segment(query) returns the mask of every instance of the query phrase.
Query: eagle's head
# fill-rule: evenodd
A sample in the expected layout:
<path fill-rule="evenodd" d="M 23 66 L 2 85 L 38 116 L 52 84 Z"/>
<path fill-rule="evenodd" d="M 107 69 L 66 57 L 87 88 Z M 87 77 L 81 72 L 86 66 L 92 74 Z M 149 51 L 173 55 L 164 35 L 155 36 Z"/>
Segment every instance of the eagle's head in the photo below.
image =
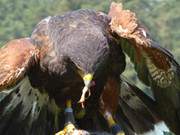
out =
<path fill-rule="evenodd" d="M 84 102 L 85 94 L 89 89 L 91 85 L 91 83 L 94 77 L 98 75 L 98 72 L 101 72 L 101 70 L 108 59 L 108 55 L 110 54 L 110 49 L 108 43 L 107 32 L 104 30 L 105 24 L 97 20 L 97 16 L 93 11 L 85 10 L 84 10 L 82 11 L 73 12 L 62 17 L 54 17 L 51 22 L 50 20 L 50 26 L 48 27 L 52 27 L 52 31 L 50 31 L 51 38 L 52 38 L 55 49 L 59 55 L 67 56 L 67 57 L 70 61 L 69 63 L 73 63 L 74 66 L 75 64 L 75 71 L 77 71 L 82 78 L 84 82 L 85 86 L 84 87 L 82 96 L 80 100 L 81 103 Z M 68 65 L 72 66 L 72 64 Z"/>
<path fill-rule="evenodd" d="M 79 101 L 82 105 L 82 107 L 84 107 L 83 103 L 84 103 L 86 96 L 90 96 L 90 87 L 92 86 L 92 82 L 93 78 L 98 76 L 100 72 L 102 72 L 105 65 L 107 63 L 110 49 L 108 43 L 107 38 L 102 34 L 98 34 L 97 36 L 90 34 L 89 35 L 83 36 L 83 35 L 78 38 L 74 43 L 73 47 L 75 48 L 70 50 L 74 51 L 70 53 L 69 52 L 71 60 L 76 66 L 78 70 L 79 75 L 81 76 L 84 82 L 84 86 L 85 85 L 82 91 L 81 99 Z M 88 95 L 87 93 L 88 91 Z"/>

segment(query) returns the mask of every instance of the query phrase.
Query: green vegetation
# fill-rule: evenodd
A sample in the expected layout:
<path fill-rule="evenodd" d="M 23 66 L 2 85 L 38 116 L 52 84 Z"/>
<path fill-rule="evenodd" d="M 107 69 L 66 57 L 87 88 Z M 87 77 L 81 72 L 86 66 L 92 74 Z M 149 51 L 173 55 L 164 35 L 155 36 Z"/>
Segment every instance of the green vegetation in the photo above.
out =
<path fill-rule="evenodd" d="M 0 0 L 0 45 L 2 45 L 9 40 L 16 38 L 31 36 L 30 35 L 33 30 L 33 27 L 42 19 L 48 16 L 59 14 L 63 14 L 65 12 L 82 8 L 89 8 L 102 11 L 108 12 L 109 7 L 110 3 L 110 0 L 50 0 L 17 0 L 19 1 L 11 0 Z M 174 55 L 180 64 L 180 47 L 177 46 L 180 44 L 180 14 L 179 16 L 180 10 L 180 0 L 117 0 L 115 1 L 119 2 L 123 2 L 125 8 L 130 9 L 135 12 L 136 12 L 141 21 L 149 30 L 154 39 L 160 43 L 163 46 L 171 50 Z M 128 65 L 125 74 L 133 80 L 137 80 L 132 69 L 132 65 Z"/>
<path fill-rule="evenodd" d="M 17 38 L 26 37 L 30 36 L 33 29 L 38 22 L 45 17 L 59 14 L 63 14 L 65 12 L 74 10 L 82 8 L 88 8 L 103 11 L 107 13 L 112 0 L 27 0 L 0 0 L 0 46 L 4 45 L 8 41 Z M 173 54 L 178 62 L 180 63 L 180 47 L 178 47 L 180 44 L 180 0 L 113 0 L 117 2 L 122 2 L 125 8 L 136 12 L 138 17 L 142 23 L 147 27 L 150 32 L 150 35 L 162 46 L 170 50 Z M 177 95 L 177 90 L 179 87 L 179 83 L 176 90 L 174 85 L 170 92 L 166 89 L 158 90 L 159 93 L 157 94 L 160 98 L 158 99 L 160 104 L 156 105 L 156 110 L 159 110 L 162 116 L 167 117 L 168 123 L 174 123 L 175 126 L 178 125 L 177 119 L 177 114 L 180 114 L 177 110 L 176 104 L 179 108 L 179 103 Z M 138 84 L 139 87 L 147 93 L 151 95 L 151 91 L 137 79 L 134 69 L 127 56 L 127 65 L 124 74 L 126 76 L 134 83 Z M 166 132 L 165 134 L 169 135 L 171 134 Z"/>

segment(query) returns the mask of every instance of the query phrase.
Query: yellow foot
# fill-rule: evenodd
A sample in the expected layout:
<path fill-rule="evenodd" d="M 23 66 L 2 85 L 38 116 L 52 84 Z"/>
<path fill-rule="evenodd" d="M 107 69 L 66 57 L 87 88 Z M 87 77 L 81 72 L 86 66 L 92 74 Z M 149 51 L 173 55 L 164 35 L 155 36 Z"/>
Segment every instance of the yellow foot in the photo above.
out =
<path fill-rule="evenodd" d="M 121 131 L 116 134 L 117 135 L 125 135 L 124 131 Z"/>
<path fill-rule="evenodd" d="M 104 114 L 104 118 L 106 119 L 111 130 L 113 135 L 125 135 L 125 132 L 121 129 L 120 125 L 117 124 L 113 118 L 112 114 L 110 112 L 106 111 Z"/>
<path fill-rule="evenodd" d="M 70 123 L 69 124 L 65 126 L 63 130 L 55 134 L 56 135 L 72 135 L 73 133 L 76 129 L 74 125 Z"/>

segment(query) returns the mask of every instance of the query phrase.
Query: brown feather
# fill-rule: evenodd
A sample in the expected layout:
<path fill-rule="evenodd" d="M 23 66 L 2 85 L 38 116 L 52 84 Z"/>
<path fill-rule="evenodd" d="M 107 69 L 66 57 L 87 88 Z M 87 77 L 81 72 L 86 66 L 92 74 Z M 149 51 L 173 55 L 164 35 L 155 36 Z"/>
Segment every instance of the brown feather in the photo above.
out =
<path fill-rule="evenodd" d="M 28 38 L 21 38 L 23 39 L 19 39 L 13 40 L 7 43 L 4 47 L 0 49 L 0 90 L 2 90 L 13 85 L 14 84 L 23 77 L 27 70 L 33 63 L 32 59 L 36 60 L 35 56 L 38 56 L 38 50 L 33 46 Z"/>
<path fill-rule="evenodd" d="M 107 111 L 111 113 L 115 113 L 117 109 L 118 105 L 119 98 L 120 86 L 119 80 L 113 77 L 108 77 L 106 84 L 105 84 L 103 92 L 101 94 L 100 103 L 100 107 L 101 111 Z"/>
<path fill-rule="evenodd" d="M 159 48 L 154 48 L 151 44 L 151 39 L 148 37 L 147 36 L 146 30 L 141 26 L 137 20 L 135 13 L 132 12 L 128 10 L 123 10 L 122 5 L 120 4 L 112 3 L 109 13 L 109 16 L 111 16 L 111 20 L 112 18 L 110 25 L 113 32 L 115 32 L 121 37 L 129 39 L 129 42 L 135 47 L 138 52 L 137 53 L 142 51 L 147 54 L 157 68 L 162 69 L 166 71 L 170 68 L 170 63 L 168 57 L 162 52 L 164 51 L 157 49 Z M 143 55 L 143 54 L 139 54 L 141 55 Z"/>
<path fill-rule="evenodd" d="M 117 37 L 121 42 L 122 38 L 124 38 L 128 40 L 126 41 L 135 48 L 135 58 L 136 63 L 140 63 L 143 58 L 145 59 L 146 63 L 146 65 L 151 76 L 158 86 L 163 87 L 167 87 L 172 84 L 172 80 L 174 79 L 174 75 L 173 66 L 172 61 L 171 63 L 172 56 L 166 49 L 162 48 L 150 38 L 147 32 L 147 31 L 137 20 L 135 13 L 132 12 L 128 10 L 123 10 L 122 5 L 116 3 L 112 3 L 110 8 L 109 15 L 111 18 L 110 26 L 112 31 L 116 33 L 119 37 Z"/>

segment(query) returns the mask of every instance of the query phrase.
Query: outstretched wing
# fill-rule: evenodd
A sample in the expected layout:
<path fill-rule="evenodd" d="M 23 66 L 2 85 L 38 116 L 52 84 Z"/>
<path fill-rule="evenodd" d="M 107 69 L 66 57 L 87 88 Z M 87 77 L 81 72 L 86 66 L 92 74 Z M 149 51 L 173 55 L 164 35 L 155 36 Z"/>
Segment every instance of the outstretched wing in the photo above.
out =
<path fill-rule="evenodd" d="M 179 134 L 180 130 L 179 120 L 180 120 L 179 114 L 180 106 L 180 67 L 173 57 L 173 55 L 167 50 L 159 45 L 151 39 L 144 27 L 140 25 L 134 13 L 128 10 L 123 10 L 121 4 L 112 3 L 109 14 L 110 18 L 111 16 L 111 21 L 110 25 L 113 35 L 117 40 L 123 49 L 130 58 L 133 63 L 138 76 L 141 81 L 148 86 L 150 86 L 154 94 L 157 104 L 154 106 L 163 119 L 167 122 L 168 126 L 176 133 Z"/>
<path fill-rule="evenodd" d="M 34 66 L 38 60 L 39 51 L 35 47 L 31 42 L 30 38 L 26 38 L 22 39 L 19 39 L 11 41 L 5 45 L 6 46 L 0 49 L 0 134 L 7 135 L 13 134 L 16 135 L 47 135 L 54 134 L 58 129 L 58 117 L 59 109 L 55 102 L 52 98 L 50 100 L 48 93 L 33 87 L 30 82 L 27 74 L 31 70 L 28 70 Z"/>
<path fill-rule="evenodd" d="M 35 62 L 38 55 L 38 51 L 31 43 L 29 38 L 22 38 L 24 39 L 19 39 L 13 40 L 7 43 L 4 47 L 0 49 L 0 91 L 6 88 L 10 87 L 15 84 L 22 79 L 27 71 Z"/>
<path fill-rule="evenodd" d="M 164 48 L 160 46 L 150 38 L 145 28 L 139 24 L 139 23 L 134 13 L 128 10 L 123 10 L 121 4 L 112 3 L 109 13 L 110 18 L 111 16 L 111 21 L 110 25 L 112 32 L 113 32 L 118 35 L 118 40 L 122 47 L 125 52 L 130 56 L 131 60 L 134 64 L 139 77 L 145 84 L 150 85 L 151 81 L 154 81 L 157 85 L 158 86 L 162 88 L 165 88 L 169 86 L 173 83 L 177 73 L 179 74 L 179 65 L 174 59 L 172 55 L 169 51 Z"/>

